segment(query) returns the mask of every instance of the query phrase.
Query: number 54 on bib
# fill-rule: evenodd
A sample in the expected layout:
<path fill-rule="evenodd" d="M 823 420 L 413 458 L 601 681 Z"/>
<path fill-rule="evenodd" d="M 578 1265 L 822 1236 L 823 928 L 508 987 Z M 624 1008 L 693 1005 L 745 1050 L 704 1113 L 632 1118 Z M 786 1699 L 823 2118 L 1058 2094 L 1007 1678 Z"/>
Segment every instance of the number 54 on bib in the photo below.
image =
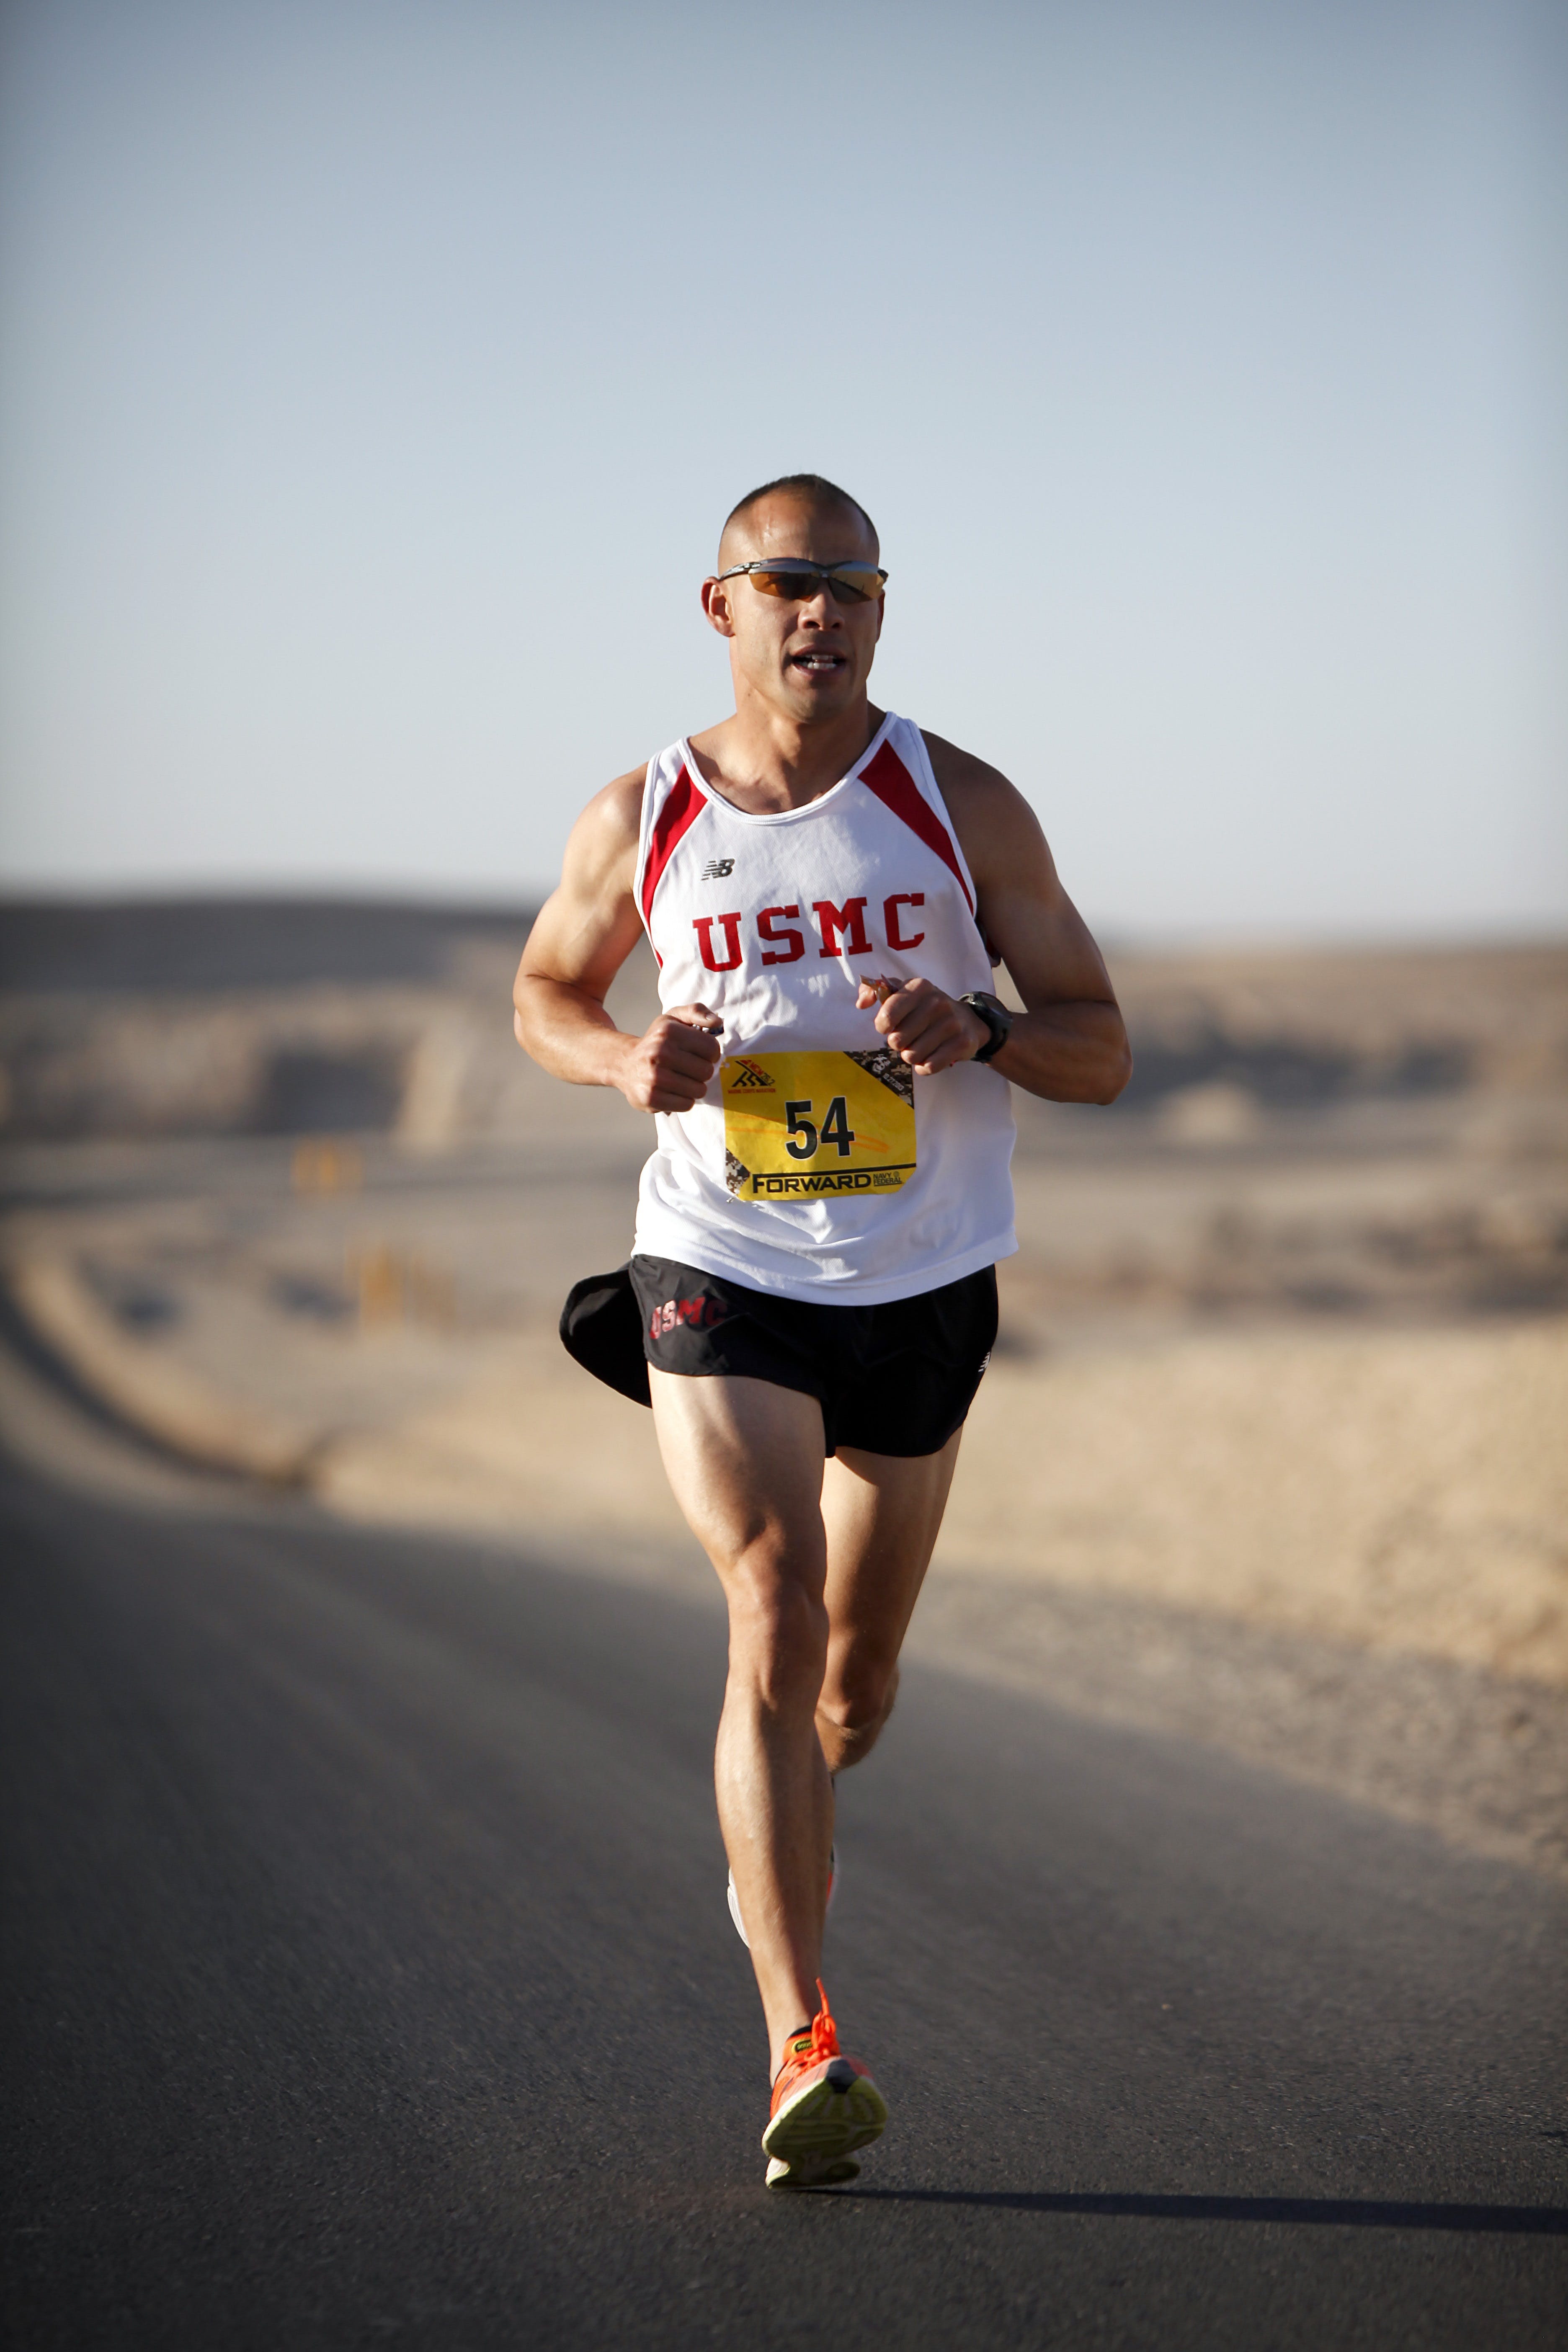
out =
<path fill-rule="evenodd" d="M 732 1056 L 721 1065 L 721 1080 L 725 1118 L 726 1179 L 729 1192 L 742 1199 L 801 1200 L 826 1193 L 887 1193 L 900 1190 L 917 1166 L 913 1075 L 897 1056 L 883 1049 L 871 1052 L 823 1052 Z"/>

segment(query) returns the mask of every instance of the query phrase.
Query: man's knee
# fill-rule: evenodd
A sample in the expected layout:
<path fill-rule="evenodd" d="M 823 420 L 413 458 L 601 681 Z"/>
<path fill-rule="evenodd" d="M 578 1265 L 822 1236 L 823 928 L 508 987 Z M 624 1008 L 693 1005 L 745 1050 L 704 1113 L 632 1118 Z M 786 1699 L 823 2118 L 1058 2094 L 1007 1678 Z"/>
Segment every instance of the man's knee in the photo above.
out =
<path fill-rule="evenodd" d="M 873 1660 L 854 1661 L 831 1691 L 825 1690 L 817 1710 L 819 1730 L 831 1770 L 846 1769 L 870 1752 L 894 1708 L 900 1674 L 896 1661 L 884 1664 Z"/>
<path fill-rule="evenodd" d="M 775 1545 L 765 1540 L 748 1548 L 728 1580 L 731 1670 L 758 1685 L 770 1705 L 814 1703 L 821 1687 L 826 1655 L 828 1620 L 825 1602 L 807 1575 Z"/>
<path fill-rule="evenodd" d="M 896 1660 L 886 1664 L 869 1660 L 854 1662 L 833 1706 L 834 1719 L 848 1733 L 863 1733 L 881 1728 L 892 1711 L 900 1682 L 900 1668 Z"/>

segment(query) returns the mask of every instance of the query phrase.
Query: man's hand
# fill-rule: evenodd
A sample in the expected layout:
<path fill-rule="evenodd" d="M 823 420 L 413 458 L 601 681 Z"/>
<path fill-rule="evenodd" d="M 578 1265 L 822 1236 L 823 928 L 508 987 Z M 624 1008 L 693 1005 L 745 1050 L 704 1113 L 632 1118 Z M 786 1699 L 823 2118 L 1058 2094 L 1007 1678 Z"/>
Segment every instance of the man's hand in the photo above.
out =
<path fill-rule="evenodd" d="M 969 1007 L 946 995 L 925 978 L 916 976 L 882 1002 L 874 1024 L 894 1052 L 920 1076 L 934 1075 L 973 1056 L 990 1039 L 991 1027 Z M 879 992 L 875 985 L 862 979 L 857 995 L 857 1009 L 867 1010 L 879 1003 Z"/>
<path fill-rule="evenodd" d="M 679 1007 L 657 1019 L 640 1038 L 628 1040 L 623 1070 L 616 1083 L 632 1108 L 651 1112 L 683 1113 L 703 1097 L 722 1053 L 718 1039 L 723 1029 L 722 1020 L 700 1003 Z"/>

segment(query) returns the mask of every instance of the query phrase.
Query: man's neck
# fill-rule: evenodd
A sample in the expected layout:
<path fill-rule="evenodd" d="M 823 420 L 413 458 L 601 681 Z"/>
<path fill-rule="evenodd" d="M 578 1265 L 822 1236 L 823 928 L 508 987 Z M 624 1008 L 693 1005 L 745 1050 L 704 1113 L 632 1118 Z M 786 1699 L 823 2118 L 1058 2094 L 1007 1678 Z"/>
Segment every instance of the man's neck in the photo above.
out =
<path fill-rule="evenodd" d="M 831 790 L 863 756 L 886 715 L 864 698 L 856 708 L 823 719 L 802 722 L 762 706 L 741 709 L 730 719 L 689 740 L 705 782 L 742 810 L 755 814 L 773 814 L 805 806 Z"/>

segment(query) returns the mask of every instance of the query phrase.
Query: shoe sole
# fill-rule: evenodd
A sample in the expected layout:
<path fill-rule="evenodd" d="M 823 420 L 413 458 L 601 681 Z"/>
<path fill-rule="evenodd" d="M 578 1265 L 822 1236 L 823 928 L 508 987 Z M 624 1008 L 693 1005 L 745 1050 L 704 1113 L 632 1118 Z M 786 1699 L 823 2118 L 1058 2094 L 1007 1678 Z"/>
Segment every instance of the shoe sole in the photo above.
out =
<path fill-rule="evenodd" d="M 795 2165 L 779 2158 L 770 2159 L 764 2185 L 771 2190 L 793 2190 L 819 2189 L 843 2185 L 859 2177 L 861 2169 L 859 2162 L 852 2156 L 810 2163 L 804 2159 Z"/>
<path fill-rule="evenodd" d="M 763 2137 L 763 2148 L 769 2158 L 785 2164 L 791 2175 L 799 2175 L 799 2185 L 821 2185 L 821 2168 L 837 2163 L 880 2136 L 888 2118 L 887 2104 L 869 2076 L 860 2075 L 846 2091 L 837 2091 L 825 2079 L 785 2105 L 771 2121 Z M 785 2186 L 784 2179 L 773 2180 L 770 2165 L 769 2185 Z"/>

